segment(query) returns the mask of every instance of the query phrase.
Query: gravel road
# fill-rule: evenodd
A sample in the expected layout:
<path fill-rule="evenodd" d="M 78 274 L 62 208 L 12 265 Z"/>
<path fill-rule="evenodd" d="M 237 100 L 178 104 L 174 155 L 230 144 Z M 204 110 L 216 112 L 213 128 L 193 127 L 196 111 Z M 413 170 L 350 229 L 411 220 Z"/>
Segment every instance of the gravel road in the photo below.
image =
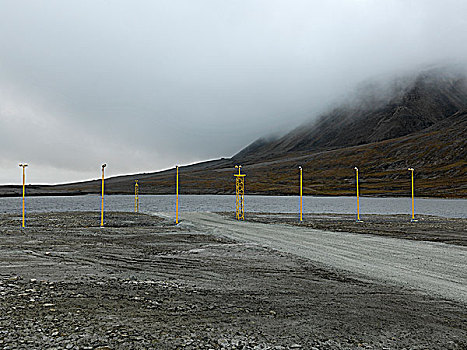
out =
<path fill-rule="evenodd" d="M 349 271 L 356 275 L 385 282 L 389 282 L 415 289 L 428 294 L 462 302 L 467 304 L 467 247 L 439 243 L 407 240 L 363 234 L 358 234 L 342 232 L 331 232 L 287 225 L 276 224 L 272 225 L 254 222 L 239 222 L 215 213 L 183 213 L 184 225 L 191 225 L 200 230 L 240 241 L 254 242 L 267 247 L 294 254 L 328 266 Z"/>

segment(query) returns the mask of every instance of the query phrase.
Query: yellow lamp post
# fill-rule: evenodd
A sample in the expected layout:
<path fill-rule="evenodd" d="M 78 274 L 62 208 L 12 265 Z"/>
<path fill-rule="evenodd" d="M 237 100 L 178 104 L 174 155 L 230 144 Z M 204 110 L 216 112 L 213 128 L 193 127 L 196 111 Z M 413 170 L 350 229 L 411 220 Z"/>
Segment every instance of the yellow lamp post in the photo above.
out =
<path fill-rule="evenodd" d="M 106 166 L 106 164 L 103 164 L 102 167 L 102 188 L 101 205 L 101 222 L 100 226 L 101 228 L 104 227 L 104 210 L 105 206 L 104 197 L 104 170 Z"/>
<path fill-rule="evenodd" d="M 415 222 L 419 221 L 415 219 L 415 214 L 414 197 L 414 168 L 408 168 L 409 171 L 411 171 L 411 188 L 412 206 L 412 215 L 411 222 Z"/>
<path fill-rule="evenodd" d="M 178 218 L 178 214 L 179 190 L 179 168 L 180 167 L 176 166 L 176 193 L 175 210 L 175 224 L 177 224 L 179 223 Z"/>
<path fill-rule="evenodd" d="M 135 212 L 138 213 L 139 211 L 139 189 L 138 180 L 135 180 Z"/>
<path fill-rule="evenodd" d="M 300 174 L 300 223 L 302 220 L 302 212 L 303 207 L 302 203 L 303 185 L 303 175 L 302 170 L 303 170 L 301 166 L 299 166 Z"/>
<path fill-rule="evenodd" d="M 18 165 L 21 167 L 22 167 L 22 228 L 25 228 L 25 168 L 29 165 L 25 163 L 24 164 L 22 163 Z"/>
<path fill-rule="evenodd" d="M 359 205 L 359 176 L 358 178 L 359 169 L 356 167 L 354 167 L 354 168 L 356 172 L 356 222 L 363 222 L 360 220 Z"/>

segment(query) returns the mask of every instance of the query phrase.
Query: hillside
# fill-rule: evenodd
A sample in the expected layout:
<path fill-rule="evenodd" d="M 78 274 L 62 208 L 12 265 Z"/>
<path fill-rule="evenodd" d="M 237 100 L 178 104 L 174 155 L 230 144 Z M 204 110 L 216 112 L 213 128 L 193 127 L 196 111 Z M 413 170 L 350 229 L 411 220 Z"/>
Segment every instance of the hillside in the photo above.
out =
<path fill-rule="evenodd" d="M 279 194 L 290 195 L 298 193 L 298 165 L 304 167 L 304 195 L 354 195 L 354 166 L 360 167 L 362 195 L 383 196 L 410 196 L 409 166 L 416 168 L 416 196 L 456 197 L 467 198 L 467 82 L 465 75 L 437 71 L 423 72 L 404 85 L 399 84 L 382 97 L 378 92 L 368 92 L 354 101 L 345 104 L 324 115 L 316 121 L 302 126 L 278 139 L 259 139 L 231 158 L 200 163 L 180 168 L 180 194 L 234 194 L 234 164 L 242 164 L 246 175 L 246 191 L 250 194 Z M 165 194 L 174 192 L 174 170 L 160 172 L 116 177 L 106 180 L 106 193 L 133 193 L 134 179 L 139 180 L 141 194 Z M 100 180 L 53 186 L 28 186 L 28 195 L 59 195 L 100 193 Z M 0 190 L 1 195 L 12 196 L 20 194 L 20 186 L 2 186 Z"/>
<path fill-rule="evenodd" d="M 336 108 L 316 121 L 299 127 L 279 139 L 267 142 L 263 139 L 258 140 L 235 156 L 236 159 L 272 157 L 285 154 L 323 149 L 338 148 L 366 144 L 405 136 L 425 129 L 434 125 L 457 112 L 467 108 L 467 79 L 465 75 L 451 71 L 429 70 L 402 82 L 395 82 L 389 86 L 383 87 L 373 84 L 364 87 L 353 100 Z"/>

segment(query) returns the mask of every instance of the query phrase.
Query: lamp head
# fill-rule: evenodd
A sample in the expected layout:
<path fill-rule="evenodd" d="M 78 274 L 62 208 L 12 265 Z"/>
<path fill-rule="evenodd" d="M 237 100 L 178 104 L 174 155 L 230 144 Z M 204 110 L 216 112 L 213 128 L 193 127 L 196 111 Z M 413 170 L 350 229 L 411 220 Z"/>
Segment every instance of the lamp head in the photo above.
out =
<path fill-rule="evenodd" d="M 414 169 L 412 168 L 408 168 L 409 171 L 414 171 Z"/>
<path fill-rule="evenodd" d="M 106 166 L 105 162 L 102 166 L 102 168 L 105 168 Z"/>
<path fill-rule="evenodd" d="M 302 170 L 302 167 L 301 166 L 297 167 L 301 170 Z"/>
<path fill-rule="evenodd" d="M 20 163 L 19 166 L 24 168 L 28 166 L 28 164 L 26 163 Z"/>
<path fill-rule="evenodd" d="M 358 167 L 354 167 L 354 169 L 358 171 Z"/>

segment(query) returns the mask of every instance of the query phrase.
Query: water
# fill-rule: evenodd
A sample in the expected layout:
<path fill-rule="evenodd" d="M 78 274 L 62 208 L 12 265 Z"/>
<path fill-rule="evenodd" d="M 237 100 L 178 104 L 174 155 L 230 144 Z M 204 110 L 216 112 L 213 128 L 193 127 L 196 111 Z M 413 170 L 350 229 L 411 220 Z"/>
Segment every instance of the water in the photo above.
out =
<path fill-rule="evenodd" d="M 33 197 L 27 197 L 27 212 L 72 211 L 100 211 L 101 198 L 97 195 L 88 195 L 86 196 Z M 183 211 L 235 211 L 235 195 L 179 195 L 179 208 L 182 216 Z M 467 199 L 442 199 L 416 198 L 416 214 L 424 214 L 448 217 L 467 218 Z M 245 196 L 245 212 L 272 212 L 299 213 L 299 196 Z M 304 213 L 334 213 L 355 214 L 355 197 L 303 197 L 303 203 Z M 411 215 L 411 198 L 378 198 L 360 197 L 360 210 L 361 216 L 368 214 L 404 214 Z M 174 212 L 174 195 L 140 195 L 140 212 Z M 127 195 L 106 196 L 106 210 L 113 211 L 134 211 L 134 197 Z M 21 214 L 21 198 L 0 198 L 0 213 L 16 213 Z"/>

